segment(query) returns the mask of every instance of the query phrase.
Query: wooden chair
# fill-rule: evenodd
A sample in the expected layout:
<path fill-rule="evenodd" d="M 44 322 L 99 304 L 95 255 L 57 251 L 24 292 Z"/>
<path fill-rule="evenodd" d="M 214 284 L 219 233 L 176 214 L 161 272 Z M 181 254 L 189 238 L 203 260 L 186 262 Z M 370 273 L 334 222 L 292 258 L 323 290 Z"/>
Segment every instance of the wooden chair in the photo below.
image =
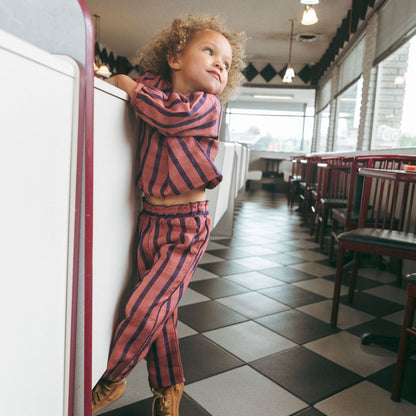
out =
<path fill-rule="evenodd" d="M 316 189 L 317 183 L 317 165 L 320 160 L 320 156 L 310 156 L 301 160 L 300 163 L 305 164 L 305 181 L 300 182 L 299 187 L 300 210 L 304 223 L 307 223 L 308 218 L 312 199 L 312 191 Z"/>
<path fill-rule="evenodd" d="M 354 258 L 350 265 L 352 269 L 348 297 L 348 301 L 352 303 L 359 263 L 359 253 L 368 253 L 383 256 L 388 256 L 400 259 L 416 259 L 416 225 L 415 214 L 412 209 L 416 199 L 416 173 L 408 173 L 401 170 L 389 170 L 383 169 L 361 168 L 358 173 L 364 176 L 364 185 L 362 195 L 358 228 L 341 233 L 338 237 L 338 254 L 331 319 L 331 325 L 336 326 L 337 322 L 342 275 L 344 268 L 344 255 L 347 249 L 354 252 Z M 401 260 L 397 272 L 398 278 L 401 278 Z"/>
<path fill-rule="evenodd" d="M 288 204 L 290 208 L 292 208 L 296 200 L 299 200 L 300 183 L 305 181 L 306 163 L 300 163 L 304 156 L 293 156 L 292 159 L 292 172 L 289 181 Z"/>
<path fill-rule="evenodd" d="M 332 218 L 330 235 L 329 258 L 329 262 L 332 263 L 334 258 L 334 250 L 338 235 L 342 232 L 348 231 L 357 228 L 358 224 L 362 190 L 363 186 L 363 176 L 357 175 L 358 169 L 363 168 L 396 169 L 399 170 L 403 169 L 403 166 L 409 164 L 416 164 L 416 156 L 394 155 L 365 155 L 363 156 L 356 156 L 352 162 L 346 206 L 332 209 Z"/>
<path fill-rule="evenodd" d="M 310 235 L 312 236 L 314 232 L 315 227 L 318 213 L 320 209 L 321 194 L 325 193 L 328 181 L 329 165 L 324 158 L 321 162 L 317 163 L 316 168 L 316 186 L 311 190 L 310 199 L 311 199 L 309 208 L 310 222 L 309 226 L 310 230 Z"/>
<path fill-rule="evenodd" d="M 407 291 L 407 300 L 401 334 L 399 348 L 395 370 L 395 373 L 393 381 L 391 399 L 394 401 L 400 401 L 402 386 L 406 362 L 409 354 L 410 344 L 411 337 L 416 339 L 416 328 L 413 326 L 416 308 L 416 272 L 415 274 L 407 275 L 408 284 Z"/>
<path fill-rule="evenodd" d="M 324 247 L 324 241 L 329 219 L 332 218 L 332 211 L 335 209 L 339 209 L 346 208 L 351 179 L 352 170 L 355 158 L 351 157 L 339 157 L 328 162 L 326 178 L 326 182 L 323 187 L 321 194 L 317 212 L 316 242 L 319 240 L 321 251 Z"/>

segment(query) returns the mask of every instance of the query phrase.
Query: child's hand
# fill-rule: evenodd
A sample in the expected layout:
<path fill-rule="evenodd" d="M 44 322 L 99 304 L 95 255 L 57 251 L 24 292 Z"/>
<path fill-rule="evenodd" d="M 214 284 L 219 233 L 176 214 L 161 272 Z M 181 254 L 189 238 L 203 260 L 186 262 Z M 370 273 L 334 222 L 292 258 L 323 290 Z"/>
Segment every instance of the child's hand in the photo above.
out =
<path fill-rule="evenodd" d="M 107 82 L 125 91 L 129 96 L 131 98 L 133 94 L 136 87 L 137 83 L 128 76 L 126 75 L 120 74 L 106 79 L 105 82 Z"/>

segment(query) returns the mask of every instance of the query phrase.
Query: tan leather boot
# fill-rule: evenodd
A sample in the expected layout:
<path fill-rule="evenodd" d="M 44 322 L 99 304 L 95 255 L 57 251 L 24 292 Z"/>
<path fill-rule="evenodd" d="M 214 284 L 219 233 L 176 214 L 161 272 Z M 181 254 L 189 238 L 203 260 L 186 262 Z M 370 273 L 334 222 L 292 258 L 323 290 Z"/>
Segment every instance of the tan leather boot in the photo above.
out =
<path fill-rule="evenodd" d="M 183 391 L 184 383 L 181 383 L 168 387 L 157 389 L 152 390 L 155 397 L 153 403 L 152 416 L 179 416 L 179 406 Z"/>
<path fill-rule="evenodd" d="M 101 378 L 94 388 L 92 392 L 92 413 L 95 413 L 116 400 L 121 397 L 124 393 L 126 388 L 126 380 L 124 379 L 116 382 L 112 382 Z"/>

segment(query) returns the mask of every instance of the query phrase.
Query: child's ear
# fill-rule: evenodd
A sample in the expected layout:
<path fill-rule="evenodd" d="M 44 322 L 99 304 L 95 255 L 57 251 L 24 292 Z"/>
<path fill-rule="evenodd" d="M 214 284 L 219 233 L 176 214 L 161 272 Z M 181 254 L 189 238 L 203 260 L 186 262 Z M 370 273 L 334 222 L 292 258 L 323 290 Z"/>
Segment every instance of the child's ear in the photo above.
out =
<path fill-rule="evenodd" d="M 181 63 L 180 56 L 177 54 L 173 56 L 167 56 L 167 61 L 169 65 L 169 67 L 173 70 L 180 70 L 181 68 Z"/>

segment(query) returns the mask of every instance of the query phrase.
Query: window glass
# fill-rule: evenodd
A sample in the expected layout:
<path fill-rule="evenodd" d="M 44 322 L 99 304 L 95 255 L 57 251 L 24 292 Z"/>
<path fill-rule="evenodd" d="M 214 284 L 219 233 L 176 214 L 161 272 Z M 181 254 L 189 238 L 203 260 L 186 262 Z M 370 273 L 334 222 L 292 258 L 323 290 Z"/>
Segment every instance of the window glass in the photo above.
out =
<path fill-rule="evenodd" d="M 415 115 L 416 93 L 416 36 L 379 64 L 378 70 L 376 101 L 371 149 L 395 148 L 412 147 L 416 146 L 416 132 Z"/>
<path fill-rule="evenodd" d="M 328 105 L 318 114 L 319 124 L 319 128 L 317 136 L 317 140 L 316 151 L 320 153 L 326 151 L 326 146 L 328 138 L 329 121 L 330 113 L 330 106 Z"/>
<path fill-rule="evenodd" d="M 247 144 L 252 150 L 271 151 L 301 151 L 308 152 L 310 151 L 314 119 L 313 110 L 307 108 L 305 112 L 299 111 L 279 111 L 246 109 L 227 109 L 227 121 L 229 134 L 231 141 Z"/>
<path fill-rule="evenodd" d="M 337 109 L 336 114 L 336 128 L 334 140 L 334 151 L 352 151 L 356 150 L 360 117 L 361 98 L 362 88 L 362 78 L 361 78 L 336 98 L 336 105 Z"/>

